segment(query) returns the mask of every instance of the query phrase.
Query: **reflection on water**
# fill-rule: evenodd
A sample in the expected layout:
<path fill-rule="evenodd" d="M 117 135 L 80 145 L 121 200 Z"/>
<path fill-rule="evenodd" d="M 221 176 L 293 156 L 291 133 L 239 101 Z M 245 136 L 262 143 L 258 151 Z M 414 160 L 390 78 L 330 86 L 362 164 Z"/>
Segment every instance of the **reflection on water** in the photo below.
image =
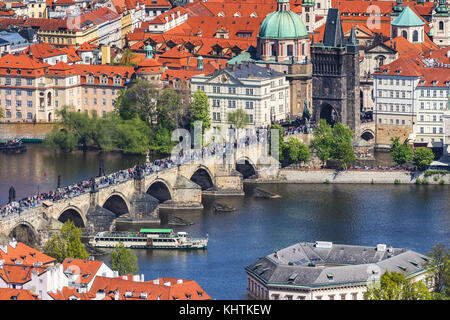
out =
<path fill-rule="evenodd" d="M 387 185 L 315 184 L 269 184 L 257 186 L 282 196 L 278 199 L 257 199 L 253 197 L 254 186 L 245 186 L 246 197 L 221 197 L 218 201 L 238 209 L 234 212 L 216 213 L 213 209 L 214 198 L 204 197 L 204 210 L 171 213 L 195 223 L 191 226 L 173 227 L 174 231 L 186 231 L 193 236 L 209 236 L 208 250 L 204 251 L 162 250 L 135 250 L 139 260 L 140 272 L 144 274 L 146 281 L 163 276 L 196 280 L 213 299 L 245 299 L 247 281 L 244 268 L 259 258 L 300 241 L 331 241 L 336 243 L 374 246 L 379 243 L 406 248 L 425 253 L 435 244 L 443 243 L 449 246 L 450 212 L 450 185 Z M 19 198 L 33 192 L 38 184 L 42 190 L 56 187 L 58 173 L 62 175 L 62 184 L 70 184 L 97 174 L 101 155 L 95 152 L 65 154 L 43 149 L 39 146 L 30 146 L 27 152 L 21 155 L 0 155 L 0 200 L 6 202 L 10 185 L 14 185 Z M 119 154 L 104 154 L 104 162 L 108 172 L 132 166 L 137 157 L 125 157 Z M 100 257 L 109 264 L 110 256 Z"/>

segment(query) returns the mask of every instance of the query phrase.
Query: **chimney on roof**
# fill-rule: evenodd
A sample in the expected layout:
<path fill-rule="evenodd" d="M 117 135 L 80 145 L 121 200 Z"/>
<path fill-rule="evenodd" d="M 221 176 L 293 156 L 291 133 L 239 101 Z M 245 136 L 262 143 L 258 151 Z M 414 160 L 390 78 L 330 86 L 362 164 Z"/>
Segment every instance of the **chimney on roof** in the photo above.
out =
<path fill-rule="evenodd" d="M 153 284 L 159 285 L 159 279 L 155 279 L 154 281 L 153 279 Z"/>
<path fill-rule="evenodd" d="M 10 243 L 10 246 L 15 249 L 17 244 L 17 242 L 15 238 L 14 237 Z"/>
<path fill-rule="evenodd" d="M 182 279 L 178 279 L 177 282 L 177 284 L 182 284 L 183 282 L 183 280 Z"/>

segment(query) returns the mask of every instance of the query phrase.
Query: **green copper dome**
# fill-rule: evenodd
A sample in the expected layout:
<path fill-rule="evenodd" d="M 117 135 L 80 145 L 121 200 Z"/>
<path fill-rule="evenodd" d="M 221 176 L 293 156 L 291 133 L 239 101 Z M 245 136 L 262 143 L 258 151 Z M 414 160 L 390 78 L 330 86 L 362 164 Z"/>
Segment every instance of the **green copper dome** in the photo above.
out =
<path fill-rule="evenodd" d="M 424 23 L 413 11 L 408 5 L 402 12 L 391 24 L 395 26 L 420 26 L 424 25 Z"/>
<path fill-rule="evenodd" d="M 294 39 L 308 37 L 308 33 L 306 29 L 305 25 L 300 16 L 295 13 L 291 11 L 274 11 L 276 12 L 269 13 L 263 21 L 259 32 L 258 37 L 264 39 Z"/>

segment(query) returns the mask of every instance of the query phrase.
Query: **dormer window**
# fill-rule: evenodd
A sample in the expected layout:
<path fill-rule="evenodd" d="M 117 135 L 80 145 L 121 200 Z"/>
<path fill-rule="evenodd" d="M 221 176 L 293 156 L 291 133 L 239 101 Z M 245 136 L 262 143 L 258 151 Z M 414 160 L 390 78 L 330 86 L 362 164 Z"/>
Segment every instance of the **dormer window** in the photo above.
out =
<path fill-rule="evenodd" d="M 100 83 L 103 84 L 108 84 L 108 77 L 105 75 L 103 75 L 100 80 Z"/>

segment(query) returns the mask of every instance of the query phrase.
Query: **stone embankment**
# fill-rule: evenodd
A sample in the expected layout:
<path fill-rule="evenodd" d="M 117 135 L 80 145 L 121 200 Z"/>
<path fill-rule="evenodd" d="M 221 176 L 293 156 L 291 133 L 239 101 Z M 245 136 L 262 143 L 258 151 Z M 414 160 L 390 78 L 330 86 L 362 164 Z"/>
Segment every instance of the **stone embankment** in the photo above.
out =
<path fill-rule="evenodd" d="M 354 169 L 342 171 L 338 171 L 331 169 L 281 169 L 277 177 L 270 179 L 256 179 L 246 180 L 246 182 L 253 183 L 310 183 L 314 184 L 321 183 L 334 183 L 373 184 L 450 184 L 450 173 L 444 174 L 433 173 L 433 174 L 428 173 L 427 175 L 423 172 L 415 172 L 399 170 L 360 170 Z"/>
<path fill-rule="evenodd" d="M 48 123 L 18 122 L 14 123 L 0 122 L 0 139 L 14 139 L 35 140 L 39 141 L 44 139 L 47 134 L 52 131 L 55 123 Z"/>

